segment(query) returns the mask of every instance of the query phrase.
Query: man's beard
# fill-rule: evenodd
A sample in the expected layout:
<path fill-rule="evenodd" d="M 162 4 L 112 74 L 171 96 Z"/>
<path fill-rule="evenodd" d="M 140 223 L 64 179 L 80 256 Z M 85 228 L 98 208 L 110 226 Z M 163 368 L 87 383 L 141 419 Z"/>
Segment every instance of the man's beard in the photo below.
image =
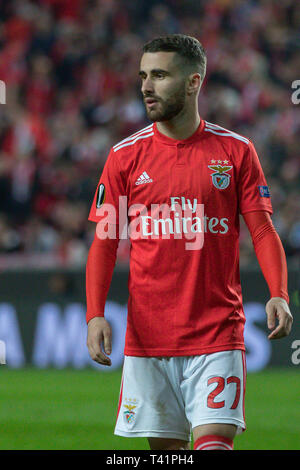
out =
<path fill-rule="evenodd" d="M 164 101 L 160 99 L 157 100 L 156 109 L 148 109 L 146 104 L 146 110 L 147 116 L 152 122 L 161 121 L 169 121 L 180 113 L 184 107 L 185 103 L 185 98 L 186 98 L 184 86 L 183 84 L 182 86 L 176 94 Z"/>

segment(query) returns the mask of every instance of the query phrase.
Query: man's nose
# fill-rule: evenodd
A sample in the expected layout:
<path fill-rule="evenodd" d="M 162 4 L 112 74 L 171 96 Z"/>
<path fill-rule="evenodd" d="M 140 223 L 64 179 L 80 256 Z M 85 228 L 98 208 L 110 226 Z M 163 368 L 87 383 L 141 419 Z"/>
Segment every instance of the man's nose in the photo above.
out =
<path fill-rule="evenodd" d="M 153 84 L 150 78 L 148 77 L 143 80 L 143 81 L 141 90 L 143 94 L 143 95 L 148 94 L 153 94 L 154 90 Z"/>

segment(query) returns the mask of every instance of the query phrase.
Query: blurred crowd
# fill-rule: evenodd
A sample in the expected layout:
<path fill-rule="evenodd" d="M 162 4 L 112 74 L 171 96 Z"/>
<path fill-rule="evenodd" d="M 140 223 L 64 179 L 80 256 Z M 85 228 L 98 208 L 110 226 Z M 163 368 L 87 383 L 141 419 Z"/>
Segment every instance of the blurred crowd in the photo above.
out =
<path fill-rule="evenodd" d="M 300 3 L 292 0 L 201 0 L 168 0 L 162 1 L 140 0 L 0 0 L 0 79 L 6 83 L 6 105 L 0 104 L 0 269 L 20 267 L 79 267 L 85 265 L 89 247 L 94 236 L 95 224 L 87 220 L 96 187 L 110 147 L 125 137 L 148 124 L 140 91 L 139 62 L 143 44 L 155 36 L 181 32 L 198 38 L 206 49 L 208 59 L 207 74 L 199 99 L 200 115 L 207 120 L 249 137 L 255 143 L 270 189 L 274 211 L 273 222 L 283 242 L 290 265 L 298 265 L 300 249 L 300 157 L 298 140 L 300 124 L 299 106 L 292 102 L 292 83 L 297 79 L 300 68 L 299 37 Z M 241 267 L 255 264 L 256 260 L 250 237 L 242 220 L 241 227 Z M 129 242 L 121 241 L 118 253 L 118 264 L 127 266 L 129 257 Z"/>

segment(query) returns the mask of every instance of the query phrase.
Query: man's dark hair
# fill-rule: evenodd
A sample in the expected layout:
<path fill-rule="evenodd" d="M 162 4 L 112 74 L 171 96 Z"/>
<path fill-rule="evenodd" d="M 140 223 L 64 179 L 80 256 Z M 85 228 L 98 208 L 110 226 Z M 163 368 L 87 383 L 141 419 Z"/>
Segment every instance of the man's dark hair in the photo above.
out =
<path fill-rule="evenodd" d="M 205 51 L 201 43 L 196 38 L 182 34 L 170 34 L 172 35 L 163 36 L 155 38 L 144 45 L 143 48 L 143 53 L 152 52 L 176 52 L 180 57 L 183 63 L 183 65 L 189 72 L 194 70 L 200 73 L 202 83 L 205 76 L 206 70 L 206 63 L 207 61 Z"/>

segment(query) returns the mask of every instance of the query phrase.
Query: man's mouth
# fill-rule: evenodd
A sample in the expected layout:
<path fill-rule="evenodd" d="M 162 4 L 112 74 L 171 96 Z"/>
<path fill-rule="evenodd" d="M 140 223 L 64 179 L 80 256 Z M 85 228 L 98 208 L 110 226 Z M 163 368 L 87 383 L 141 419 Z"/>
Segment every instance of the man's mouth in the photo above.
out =
<path fill-rule="evenodd" d="M 145 97 L 145 102 L 149 108 L 153 107 L 157 102 L 158 101 L 153 98 L 148 98 L 150 97 L 146 98 Z"/>

